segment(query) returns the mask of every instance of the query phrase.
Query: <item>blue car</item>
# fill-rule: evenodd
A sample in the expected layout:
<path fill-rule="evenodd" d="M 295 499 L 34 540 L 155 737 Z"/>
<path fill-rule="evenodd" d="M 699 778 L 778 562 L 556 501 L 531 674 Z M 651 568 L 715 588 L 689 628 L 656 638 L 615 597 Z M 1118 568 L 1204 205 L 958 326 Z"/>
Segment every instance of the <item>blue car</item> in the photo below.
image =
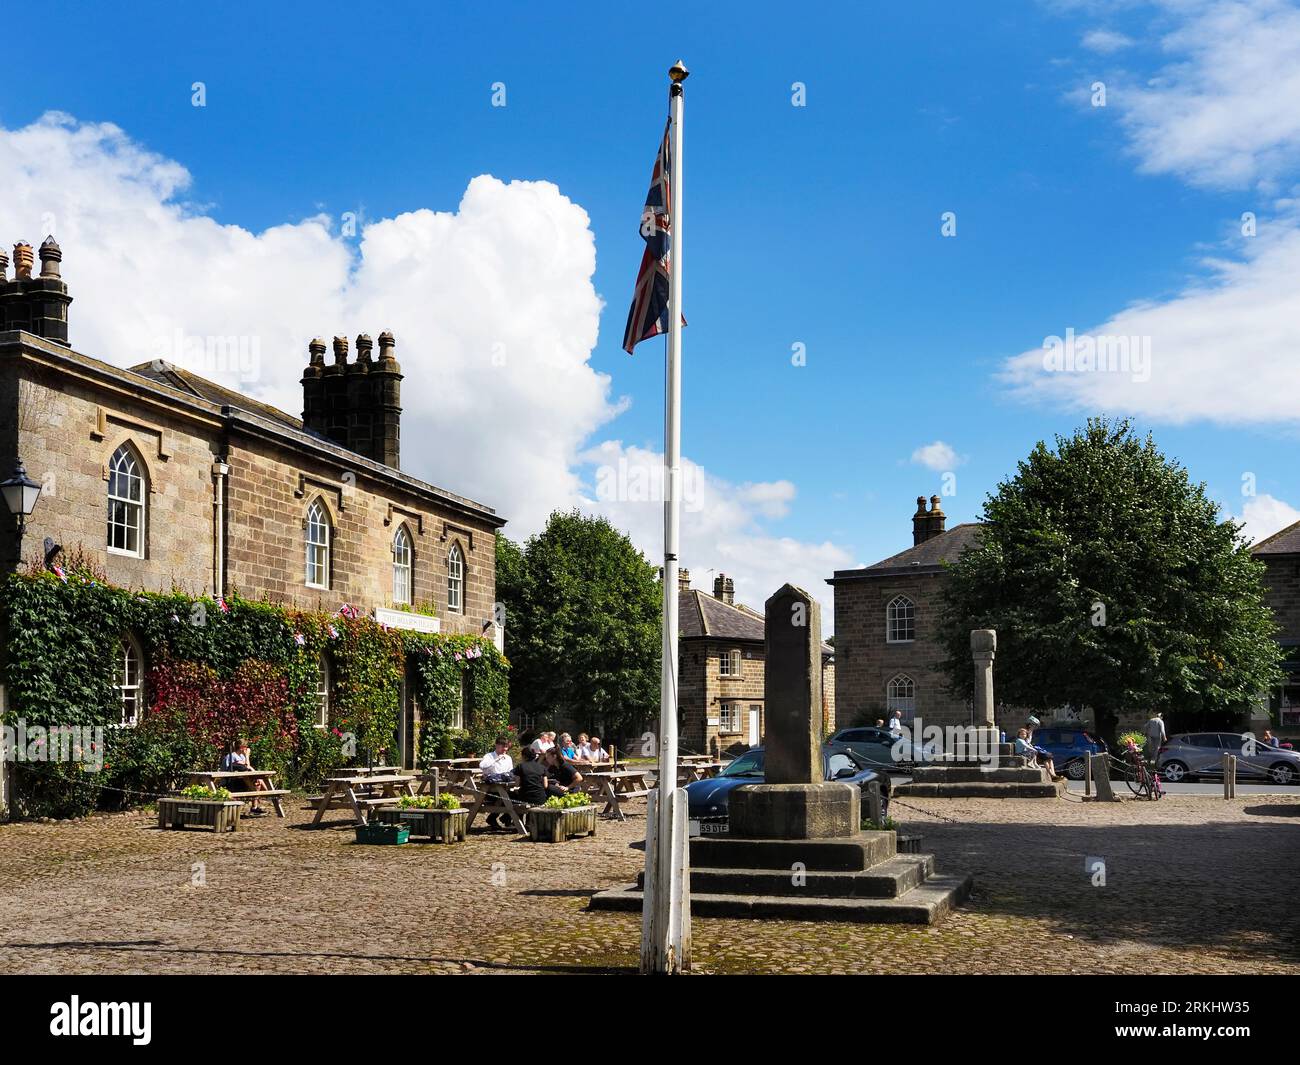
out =
<path fill-rule="evenodd" d="M 715 828 L 727 820 L 729 795 L 735 788 L 747 784 L 760 784 L 765 782 L 765 749 L 760 747 L 751 749 L 731 762 L 717 777 L 695 781 L 686 787 L 690 819 L 706 823 Z M 825 780 L 856 785 L 865 792 L 871 783 L 879 782 L 883 807 L 887 812 L 891 778 L 886 774 L 872 770 L 869 759 L 840 744 L 829 744 L 822 749 Z"/>
<path fill-rule="evenodd" d="M 1107 751 L 1105 742 L 1094 737 L 1082 728 L 1075 726 L 1047 726 L 1037 728 L 1033 731 L 1032 742 L 1034 746 L 1044 749 L 1051 755 L 1057 772 L 1073 780 L 1082 780 L 1085 776 L 1085 759 L 1087 755 Z"/>

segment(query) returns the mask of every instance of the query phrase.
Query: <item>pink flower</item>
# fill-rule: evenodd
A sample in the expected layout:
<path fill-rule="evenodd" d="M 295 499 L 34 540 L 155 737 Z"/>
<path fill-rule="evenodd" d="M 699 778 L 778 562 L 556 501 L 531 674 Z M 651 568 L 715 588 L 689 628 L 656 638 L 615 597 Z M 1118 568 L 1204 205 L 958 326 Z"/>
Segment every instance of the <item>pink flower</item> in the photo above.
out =
<path fill-rule="evenodd" d="M 306 637 L 301 633 L 296 633 L 294 636 L 295 643 L 301 647 L 306 645 Z"/>
<path fill-rule="evenodd" d="M 229 613 L 230 609 L 224 598 L 218 599 L 218 605 L 222 613 Z"/>
<path fill-rule="evenodd" d="M 333 639 L 337 639 L 339 636 L 339 632 L 332 624 L 328 626 L 329 635 Z"/>
<path fill-rule="evenodd" d="M 67 583 L 67 578 L 64 570 L 56 564 L 57 565 L 52 566 L 52 570 L 63 583 Z"/>

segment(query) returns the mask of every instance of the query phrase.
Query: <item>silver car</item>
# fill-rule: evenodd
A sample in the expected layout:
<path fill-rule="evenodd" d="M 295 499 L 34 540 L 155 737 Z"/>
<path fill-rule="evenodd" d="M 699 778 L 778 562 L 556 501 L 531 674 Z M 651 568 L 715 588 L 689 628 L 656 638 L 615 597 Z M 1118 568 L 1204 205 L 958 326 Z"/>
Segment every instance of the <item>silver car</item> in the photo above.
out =
<path fill-rule="evenodd" d="M 1266 746 L 1249 733 L 1215 732 L 1177 734 L 1169 738 L 1159 751 L 1157 771 L 1166 782 L 1175 783 L 1199 777 L 1223 777 L 1223 754 L 1229 753 L 1238 757 L 1237 774 L 1240 779 L 1269 779 L 1278 784 L 1289 784 L 1300 781 L 1300 754 L 1291 750 Z"/>

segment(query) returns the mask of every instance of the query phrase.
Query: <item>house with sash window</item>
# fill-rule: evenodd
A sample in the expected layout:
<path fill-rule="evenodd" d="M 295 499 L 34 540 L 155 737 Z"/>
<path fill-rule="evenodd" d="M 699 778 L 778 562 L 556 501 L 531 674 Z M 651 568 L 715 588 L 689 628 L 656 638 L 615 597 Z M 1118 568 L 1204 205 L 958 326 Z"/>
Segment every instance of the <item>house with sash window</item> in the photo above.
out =
<path fill-rule="evenodd" d="M 27 243 L 15 245 L 12 277 L 8 256 L 0 252 L 0 481 L 26 481 L 41 490 L 18 536 L 0 535 L 0 572 L 57 564 L 74 551 L 120 587 L 262 600 L 307 610 L 333 612 L 345 604 L 393 627 L 492 637 L 501 646 L 495 604 L 495 533 L 505 522 L 491 507 L 403 472 L 400 461 L 401 370 L 392 333 L 356 336 L 354 355 L 346 337 L 334 337 L 330 362 L 324 341 L 311 340 L 302 377 L 302 417 L 292 415 L 172 363 L 153 359 L 123 368 L 72 348 L 67 313 L 72 298 L 61 274 L 62 251 L 51 237 L 35 253 Z M 121 725 L 133 726 L 149 699 L 142 687 L 149 668 L 135 634 L 122 632 L 115 684 L 121 696 Z M 402 760 L 413 765 L 419 707 L 404 706 Z M 331 676 L 321 661 L 319 727 L 328 727 Z"/>

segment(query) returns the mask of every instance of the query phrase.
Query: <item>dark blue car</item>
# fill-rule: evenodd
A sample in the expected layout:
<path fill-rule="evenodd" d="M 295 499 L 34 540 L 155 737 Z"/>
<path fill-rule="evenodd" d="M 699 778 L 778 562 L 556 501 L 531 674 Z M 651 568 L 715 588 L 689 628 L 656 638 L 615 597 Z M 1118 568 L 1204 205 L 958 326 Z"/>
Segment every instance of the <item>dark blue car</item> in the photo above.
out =
<path fill-rule="evenodd" d="M 1085 776 L 1085 756 L 1107 750 L 1106 744 L 1080 727 L 1074 726 L 1048 726 L 1036 728 L 1033 732 L 1032 744 L 1043 749 L 1051 755 L 1057 772 L 1073 780 L 1082 780 Z"/>
<path fill-rule="evenodd" d="M 760 784 L 765 782 L 765 749 L 760 747 L 751 749 L 731 762 L 717 777 L 695 781 L 687 786 L 689 817 L 694 820 L 716 824 L 727 820 L 729 795 L 735 788 L 747 784 Z M 878 773 L 870 767 L 869 760 L 843 745 L 829 744 L 822 749 L 825 780 L 856 785 L 865 792 L 870 784 L 879 781 L 883 807 L 887 810 L 891 779 L 884 773 Z"/>

